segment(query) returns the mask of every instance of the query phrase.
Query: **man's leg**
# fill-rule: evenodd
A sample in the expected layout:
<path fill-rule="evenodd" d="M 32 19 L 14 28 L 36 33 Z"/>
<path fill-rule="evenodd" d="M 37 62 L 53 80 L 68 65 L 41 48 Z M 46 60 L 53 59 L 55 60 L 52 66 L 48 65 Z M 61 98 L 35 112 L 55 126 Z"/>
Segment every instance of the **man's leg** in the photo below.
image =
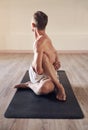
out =
<path fill-rule="evenodd" d="M 32 89 L 37 95 L 46 94 L 47 94 L 52 91 L 54 90 L 54 83 L 57 89 L 57 93 L 56 98 L 59 100 L 66 100 L 66 96 L 65 91 L 63 87 L 60 83 L 58 79 L 57 78 L 56 72 L 53 65 L 51 64 L 47 56 L 44 54 L 43 57 L 43 61 L 42 59 L 43 63 L 43 67 L 44 73 L 50 77 L 50 79 L 42 80 L 40 82 L 36 83 L 32 84 L 34 83 L 29 82 L 25 83 L 21 83 L 21 84 L 15 86 L 15 88 L 24 88 L 28 87 Z"/>
<path fill-rule="evenodd" d="M 52 81 L 55 85 L 57 89 L 57 93 L 56 98 L 60 100 L 66 100 L 66 96 L 65 91 L 62 85 L 57 78 L 57 75 L 53 65 L 51 64 L 47 56 L 44 54 L 43 57 L 43 61 L 42 59 L 43 63 L 43 67 L 44 73 L 50 77 Z"/>
<path fill-rule="evenodd" d="M 40 95 L 47 94 L 53 91 L 54 89 L 54 85 L 52 81 L 50 80 L 52 79 L 44 79 L 46 80 L 42 79 L 40 82 L 36 83 L 31 83 L 29 80 L 28 82 L 19 84 L 14 87 L 17 88 L 31 88 L 36 95 Z"/>

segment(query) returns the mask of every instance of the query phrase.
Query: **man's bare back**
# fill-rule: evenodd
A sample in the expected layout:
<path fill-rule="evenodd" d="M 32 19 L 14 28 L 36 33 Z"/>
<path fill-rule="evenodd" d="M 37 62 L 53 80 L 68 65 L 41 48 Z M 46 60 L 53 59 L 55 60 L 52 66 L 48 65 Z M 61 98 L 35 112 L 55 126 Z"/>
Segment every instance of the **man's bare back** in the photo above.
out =
<path fill-rule="evenodd" d="M 39 69 L 41 72 L 39 74 L 42 74 L 43 73 L 42 62 L 42 58 L 44 53 L 48 58 L 51 64 L 54 65 L 57 59 L 57 62 L 61 63 L 58 61 L 58 57 L 57 52 L 53 46 L 51 41 L 48 37 L 46 34 L 46 36 L 42 36 L 38 38 L 39 39 L 35 41 L 33 49 L 34 49 L 34 58 L 32 64 L 32 66 L 36 73 L 37 72 L 38 73 L 37 69 L 38 64 L 39 65 Z M 60 67 L 60 64 L 59 65 Z"/>

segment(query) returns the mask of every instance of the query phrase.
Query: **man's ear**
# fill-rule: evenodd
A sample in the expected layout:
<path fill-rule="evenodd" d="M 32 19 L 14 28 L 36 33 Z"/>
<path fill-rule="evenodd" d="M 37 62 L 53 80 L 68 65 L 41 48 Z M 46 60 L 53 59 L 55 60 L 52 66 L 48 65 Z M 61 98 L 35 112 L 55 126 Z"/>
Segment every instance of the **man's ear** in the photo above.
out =
<path fill-rule="evenodd" d="M 35 23 L 32 23 L 32 26 L 35 27 L 36 27 Z"/>

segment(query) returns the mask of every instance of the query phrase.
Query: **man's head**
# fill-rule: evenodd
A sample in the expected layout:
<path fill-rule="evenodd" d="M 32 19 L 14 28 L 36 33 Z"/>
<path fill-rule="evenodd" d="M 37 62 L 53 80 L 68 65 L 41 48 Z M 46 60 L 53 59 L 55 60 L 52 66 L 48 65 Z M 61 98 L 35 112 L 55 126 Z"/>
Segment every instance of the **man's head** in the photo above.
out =
<path fill-rule="evenodd" d="M 33 28 L 37 28 L 39 30 L 44 30 L 45 29 L 48 22 L 48 16 L 44 13 L 42 11 L 38 11 L 34 13 L 32 21 L 32 31 L 33 29 Z"/>

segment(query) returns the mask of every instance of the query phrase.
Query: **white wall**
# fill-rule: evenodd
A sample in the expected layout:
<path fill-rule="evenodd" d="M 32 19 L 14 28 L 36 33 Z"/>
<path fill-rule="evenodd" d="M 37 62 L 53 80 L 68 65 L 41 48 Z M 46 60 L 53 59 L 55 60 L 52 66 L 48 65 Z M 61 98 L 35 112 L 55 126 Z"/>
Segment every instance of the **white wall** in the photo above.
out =
<path fill-rule="evenodd" d="M 33 34 L 31 31 L 30 25 L 32 14 L 37 10 L 41 10 L 45 12 L 49 17 L 49 22 L 47 28 L 47 32 L 51 38 L 57 50 L 88 50 L 88 0 L 0 0 L 0 50 L 32 50 L 33 38 L 34 40 Z"/>

